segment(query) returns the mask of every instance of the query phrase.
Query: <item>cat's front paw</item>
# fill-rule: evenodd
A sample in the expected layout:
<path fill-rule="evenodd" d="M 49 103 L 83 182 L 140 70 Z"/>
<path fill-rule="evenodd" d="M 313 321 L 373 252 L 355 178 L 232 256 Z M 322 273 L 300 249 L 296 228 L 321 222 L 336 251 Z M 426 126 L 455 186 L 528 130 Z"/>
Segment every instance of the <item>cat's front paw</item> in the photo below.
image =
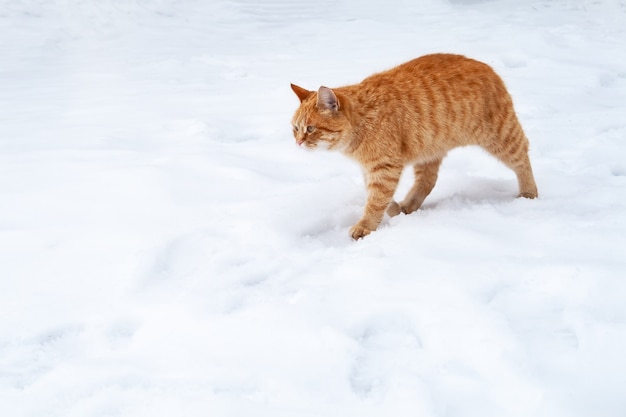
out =
<path fill-rule="evenodd" d="M 372 229 L 368 227 L 361 222 L 359 222 L 350 229 L 350 233 L 351 237 L 355 240 L 357 240 L 366 236 L 371 233 L 374 229 Z"/>
<path fill-rule="evenodd" d="M 401 205 L 396 202 L 397 201 L 392 201 L 389 205 L 386 211 L 387 214 L 391 217 L 393 217 L 399 215 L 402 211 Z"/>

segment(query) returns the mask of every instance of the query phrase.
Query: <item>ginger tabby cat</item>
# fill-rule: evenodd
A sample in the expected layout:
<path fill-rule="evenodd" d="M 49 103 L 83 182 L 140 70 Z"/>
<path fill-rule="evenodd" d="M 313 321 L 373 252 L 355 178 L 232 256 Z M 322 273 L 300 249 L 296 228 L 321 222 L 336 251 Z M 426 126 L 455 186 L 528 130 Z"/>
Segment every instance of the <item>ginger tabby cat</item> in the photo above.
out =
<path fill-rule="evenodd" d="M 387 71 L 372 75 L 358 84 L 332 89 L 323 86 L 316 92 L 290 84 L 301 103 L 292 120 L 294 136 L 298 145 L 311 149 L 320 148 L 340 151 L 359 162 L 364 171 L 367 190 L 367 201 L 363 216 L 349 231 L 353 239 L 359 239 L 377 229 L 387 209 L 388 215 L 407 214 L 418 209 L 434 187 L 442 160 L 450 149 L 468 145 L 479 145 L 500 160 L 517 174 L 520 197 L 535 198 L 538 194 L 528 154 L 528 141 L 515 114 L 512 101 L 501 78 L 488 65 L 459 55 L 445 54 L 432 54 L 415 59 Z M 403 169 L 407 165 L 412 165 L 416 181 L 401 204 L 392 200 Z"/>

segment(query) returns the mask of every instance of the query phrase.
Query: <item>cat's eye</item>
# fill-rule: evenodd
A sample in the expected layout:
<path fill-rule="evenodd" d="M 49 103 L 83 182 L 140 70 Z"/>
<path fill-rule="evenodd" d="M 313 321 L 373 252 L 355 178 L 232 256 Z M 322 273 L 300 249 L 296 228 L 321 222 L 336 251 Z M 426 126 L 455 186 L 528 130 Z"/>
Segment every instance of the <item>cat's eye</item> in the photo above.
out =
<path fill-rule="evenodd" d="M 307 129 L 307 133 L 312 133 L 315 129 L 315 127 L 313 126 L 307 126 L 306 131 Z"/>
<path fill-rule="evenodd" d="M 293 125 L 293 129 L 296 133 L 298 131 L 298 127 L 295 125 Z"/>

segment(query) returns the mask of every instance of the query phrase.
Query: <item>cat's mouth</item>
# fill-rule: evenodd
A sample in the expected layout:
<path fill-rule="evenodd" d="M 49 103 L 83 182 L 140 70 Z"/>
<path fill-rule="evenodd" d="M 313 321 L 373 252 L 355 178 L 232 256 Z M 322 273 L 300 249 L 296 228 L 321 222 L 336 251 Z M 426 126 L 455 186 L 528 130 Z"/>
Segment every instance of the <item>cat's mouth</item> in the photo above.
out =
<path fill-rule="evenodd" d="M 317 145 L 316 143 L 309 142 L 303 139 L 304 140 L 297 140 L 296 142 L 299 147 L 302 147 L 308 149 L 314 149 L 318 146 Z"/>
<path fill-rule="evenodd" d="M 330 144 L 324 141 L 309 141 L 305 139 L 301 139 L 303 140 L 296 140 L 296 145 L 297 143 L 298 147 L 303 148 L 307 150 L 329 150 L 333 147 Z"/>

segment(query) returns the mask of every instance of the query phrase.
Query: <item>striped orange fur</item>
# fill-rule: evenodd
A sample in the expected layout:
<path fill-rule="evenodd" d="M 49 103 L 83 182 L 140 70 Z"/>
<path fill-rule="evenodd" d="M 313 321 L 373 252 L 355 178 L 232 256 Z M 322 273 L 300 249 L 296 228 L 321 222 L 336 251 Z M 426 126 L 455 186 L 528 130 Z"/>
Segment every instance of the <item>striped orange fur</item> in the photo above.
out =
<path fill-rule="evenodd" d="M 520 197 L 534 198 L 538 195 L 528 154 L 528 141 L 514 111 L 512 100 L 502 80 L 488 65 L 459 55 L 445 54 L 432 54 L 415 59 L 387 71 L 372 75 L 358 84 L 332 89 L 322 86 L 316 92 L 291 84 L 301 103 L 292 119 L 293 131 L 297 144 L 311 149 L 322 148 L 340 151 L 359 162 L 364 171 L 367 188 L 367 201 L 362 218 L 349 230 L 352 238 L 359 239 L 376 230 L 386 210 L 389 215 L 412 212 L 418 209 L 434 187 L 441 162 L 448 151 L 456 147 L 468 145 L 479 145 L 504 163 L 517 174 Z M 403 201 L 397 204 L 393 198 L 403 167 L 412 164 L 416 181 Z"/>

